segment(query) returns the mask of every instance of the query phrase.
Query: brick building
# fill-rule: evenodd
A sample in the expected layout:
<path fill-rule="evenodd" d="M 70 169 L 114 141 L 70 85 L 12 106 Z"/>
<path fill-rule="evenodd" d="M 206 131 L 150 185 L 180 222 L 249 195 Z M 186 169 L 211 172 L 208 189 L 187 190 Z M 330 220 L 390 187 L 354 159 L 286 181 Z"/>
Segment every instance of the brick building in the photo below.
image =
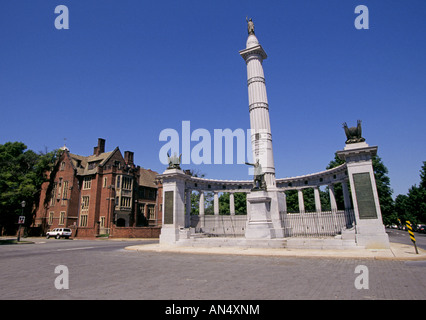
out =
<path fill-rule="evenodd" d="M 53 228 L 64 227 L 72 228 L 74 237 L 92 237 L 105 234 L 112 235 L 116 234 L 132 236 L 139 234 L 143 235 L 147 232 L 140 227 L 161 226 L 161 199 L 156 195 L 162 193 L 161 186 L 155 184 L 156 172 L 136 166 L 133 161 L 133 152 L 125 151 L 123 156 L 118 147 L 109 152 L 105 152 L 105 140 L 100 138 L 91 156 L 82 156 L 73 154 L 65 147 L 55 166 L 48 175 L 49 180 L 42 185 L 42 191 L 32 227 L 42 234 Z M 123 233 L 119 228 L 134 228 Z"/>

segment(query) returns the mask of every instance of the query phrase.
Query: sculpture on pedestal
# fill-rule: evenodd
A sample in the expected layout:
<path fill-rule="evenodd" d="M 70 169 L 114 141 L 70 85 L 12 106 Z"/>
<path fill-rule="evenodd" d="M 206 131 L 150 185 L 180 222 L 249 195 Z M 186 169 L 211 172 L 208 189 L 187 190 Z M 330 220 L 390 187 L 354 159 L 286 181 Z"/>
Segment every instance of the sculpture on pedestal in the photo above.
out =
<path fill-rule="evenodd" d="M 249 35 L 252 34 L 254 35 L 255 34 L 254 29 L 254 24 L 251 17 L 249 20 L 246 16 L 246 20 L 248 25 L 248 33 Z"/>
<path fill-rule="evenodd" d="M 347 137 L 346 144 L 356 143 L 360 142 L 364 142 L 366 140 L 362 137 L 361 120 L 358 120 L 357 123 L 357 127 L 353 127 L 349 128 L 348 127 L 345 121 L 343 124 L 343 127 L 345 131 L 346 137 Z"/>
<path fill-rule="evenodd" d="M 180 167 L 181 159 L 182 155 L 179 156 L 179 158 L 175 152 L 174 156 L 170 157 L 169 153 L 167 153 L 169 166 L 168 167 L 167 169 L 181 169 Z"/>
<path fill-rule="evenodd" d="M 245 164 L 250 165 L 252 165 L 254 168 L 254 174 L 253 191 L 260 190 L 266 190 L 266 185 L 264 177 L 264 173 L 262 169 L 262 167 L 259 161 L 259 159 L 257 159 L 256 163 L 249 163 L 245 162 Z"/>

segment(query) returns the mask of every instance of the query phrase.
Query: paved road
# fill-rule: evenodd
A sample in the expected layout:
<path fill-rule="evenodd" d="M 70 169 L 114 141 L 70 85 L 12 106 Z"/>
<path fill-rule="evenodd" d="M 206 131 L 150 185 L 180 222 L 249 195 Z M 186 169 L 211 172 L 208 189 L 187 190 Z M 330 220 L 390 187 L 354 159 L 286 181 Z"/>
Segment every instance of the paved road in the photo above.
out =
<path fill-rule="evenodd" d="M 426 261 L 386 261 L 361 259 L 257 257 L 226 255 L 205 255 L 124 251 L 125 246 L 143 243 L 142 241 L 82 240 L 73 240 L 39 239 L 36 244 L 0 246 L 0 299 L 167 299 L 203 300 L 230 299 L 260 300 L 291 299 L 426 299 Z M 55 268 L 59 265 L 67 266 L 69 273 L 69 289 L 55 289 L 55 279 L 64 274 L 55 274 Z M 368 271 L 368 289 L 356 289 L 355 284 L 356 278 L 362 274 L 354 272 L 358 265 L 366 266 Z"/>
<path fill-rule="evenodd" d="M 403 230 L 391 229 L 386 229 L 387 234 L 388 233 L 390 241 L 404 244 L 413 245 L 412 241 L 410 239 L 408 232 Z M 414 232 L 417 247 L 426 250 L 426 234 Z"/>

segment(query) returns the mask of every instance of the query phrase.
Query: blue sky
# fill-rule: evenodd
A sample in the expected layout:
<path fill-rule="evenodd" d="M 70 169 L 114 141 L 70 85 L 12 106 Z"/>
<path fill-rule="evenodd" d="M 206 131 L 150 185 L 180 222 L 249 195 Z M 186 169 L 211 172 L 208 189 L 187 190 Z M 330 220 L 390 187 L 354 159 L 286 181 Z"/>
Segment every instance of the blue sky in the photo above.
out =
<path fill-rule="evenodd" d="M 47 0 L 0 2 L 0 37 L 2 45 L 0 52 L 0 142 L 22 141 L 32 150 L 52 150 L 66 144 L 72 153 L 87 155 L 92 153 L 99 137 L 106 138 L 106 149 L 111 150 L 118 146 L 122 152 L 129 150 L 135 152 L 135 162 L 140 166 L 162 172 L 165 168 L 158 159 L 159 150 L 166 143 L 158 140 L 162 129 L 171 128 L 181 132 L 182 121 L 191 121 L 191 129 L 204 128 L 213 134 L 214 129 L 249 129 L 246 66 L 238 51 L 244 49 L 247 36 L 245 17 L 252 17 L 255 24 L 256 35 L 268 55 L 263 64 L 269 101 L 275 165 L 277 178 L 307 174 L 324 170 L 336 151 L 343 149 L 345 138 L 342 122 L 354 127 L 358 118 L 363 120 L 363 134 L 368 144 L 379 146 L 378 153 L 389 170 L 394 195 L 405 194 L 410 186 L 419 182 L 419 171 L 426 158 L 425 138 L 426 104 L 426 2 L 421 0 L 315 1 L 238 1 L 173 1 L 97 0 L 85 1 Z M 204 173 L 208 178 L 229 179 L 250 179 L 246 165 L 212 165 L 186 166 Z M 369 8 L 369 30 L 358 30 L 354 27 L 355 7 L 362 4 Z M 70 29 L 58 30 L 54 27 L 56 5 L 68 6 Z"/>

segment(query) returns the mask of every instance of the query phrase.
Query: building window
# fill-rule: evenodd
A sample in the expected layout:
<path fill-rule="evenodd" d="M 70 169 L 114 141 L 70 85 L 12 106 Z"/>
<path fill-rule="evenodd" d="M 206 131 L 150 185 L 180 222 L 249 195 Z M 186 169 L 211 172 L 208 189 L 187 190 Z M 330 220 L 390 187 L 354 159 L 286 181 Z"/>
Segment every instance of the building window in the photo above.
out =
<path fill-rule="evenodd" d="M 62 225 L 64 224 L 65 220 L 65 212 L 61 211 L 63 212 L 60 212 L 59 224 Z"/>
<path fill-rule="evenodd" d="M 155 199 L 156 197 L 156 190 L 154 189 L 149 189 L 148 198 L 151 199 Z"/>
<path fill-rule="evenodd" d="M 103 188 L 107 187 L 107 177 L 104 177 L 103 182 Z"/>
<path fill-rule="evenodd" d="M 121 207 L 130 208 L 131 208 L 131 199 L 130 197 L 122 196 L 121 199 Z"/>
<path fill-rule="evenodd" d="M 149 220 L 155 220 L 156 216 L 155 218 L 155 206 L 151 205 L 148 205 L 148 214 Z"/>
<path fill-rule="evenodd" d="M 50 225 L 54 224 L 53 223 L 54 212 L 49 212 L 48 224 Z"/>
<path fill-rule="evenodd" d="M 55 201 L 57 189 L 57 183 L 55 182 L 54 181 L 51 193 L 50 206 L 54 206 L 55 205 Z"/>
<path fill-rule="evenodd" d="M 68 197 L 68 189 L 69 183 L 68 181 L 64 181 L 63 186 L 62 200 L 61 204 L 64 205 L 66 204 L 66 201 Z"/>
<path fill-rule="evenodd" d="M 105 216 L 101 216 L 100 219 L 100 227 L 103 228 L 105 227 Z"/>
<path fill-rule="evenodd" d="M 65 169 L 65 162 L 61 162 L 60 169 L 62 171 L 66 170 Z"/>
<path fill-rule="evenodd" d="M 118 189 L 120 189 L 120 180 L 121 176 L 117 176 L 117 180 L 116 187 Z"/>
<path fill-rule="evenodd" d="M 85 227 L 87 226 L 88 218 L 88 214 L 81 214 L 80 217 L 80 227 Z"/>
<path fill-rule="evenodd" d="M 89 175 L 89 177 L 84 177 L 83 182 L 83 190 L 86 190 L 91 188 L 91 185 L 92 179 Z"/>
<path fill-rule="evenodd" d="M 132 178 L 128 177 L 123 177 L 122 182 L 122 189 L 132 190 Z"/>
<path fill-rule="evenodd" d="M 82 211 L 87 211 L 89 208 L 89 203 L 90 197 L 88 196 L 82 196 L 82 198 L 81 207 Z"/>

